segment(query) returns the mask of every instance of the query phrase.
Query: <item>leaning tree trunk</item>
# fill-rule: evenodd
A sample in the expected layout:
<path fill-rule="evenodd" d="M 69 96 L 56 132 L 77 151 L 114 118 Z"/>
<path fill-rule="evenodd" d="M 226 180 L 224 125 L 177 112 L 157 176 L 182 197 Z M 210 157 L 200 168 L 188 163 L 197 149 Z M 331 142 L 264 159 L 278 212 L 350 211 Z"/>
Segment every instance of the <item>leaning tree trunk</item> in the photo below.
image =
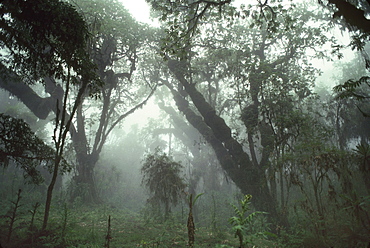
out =
<path fill-rule="evenodd" d="M 184 68 L 181 62 L 170 60 L 168 66 L 171 71 L 182 85 L 194 104 L 201 116 L 197 115 L 189 106 L 189 103 L 186 98 L 172 88 L 171 85 L 166 85 L 171 89 L 178 108 L 185 116 L 191 125 L 193 125 L 204 137 L 214 150 L 217 157 L 222 167 L 244 194 L 253 194 L 253 203 L 258 210 L 269 212 L 272 216 L 276 216 L 276 207 L 268 189 L 264 171 L 261 167 L 254 165 L 240 143 L 232 137 L 231 129 L 225 122 L 207 102 L 201 93 L 195 88 L 194 84 L 189 83 L 184 76 L 184 71 L 179 68 Z"/>

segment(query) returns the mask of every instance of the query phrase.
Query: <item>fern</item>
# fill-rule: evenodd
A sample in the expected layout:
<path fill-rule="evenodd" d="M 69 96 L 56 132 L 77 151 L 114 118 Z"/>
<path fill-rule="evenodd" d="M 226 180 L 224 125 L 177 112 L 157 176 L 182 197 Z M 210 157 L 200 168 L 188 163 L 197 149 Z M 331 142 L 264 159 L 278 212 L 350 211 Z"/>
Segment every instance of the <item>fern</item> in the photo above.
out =
<path fill-rule="evenodd" d="M 262 214 L 266 214 L 266 212 L 256 211 L 249 214 L 246 212 L 250 211 L 250 207 L 252 195 L 247 194 L 249 195 L 245 195 L 243 200 L 241 200 L 241 209 L 239 209 L 236 205 L 232 204 L 232 206 L 234 209 L 235 216 L 233 216 L 229 218 L 229 222 L 232 226 L 233 225 L 232 229 L 235 235 L 239 239 L 240 247 L 244 247 L 244 244 L 247 243 L 247 244 L 252 242 L 251 240 L 247 240 L 247 242 L 244 242 L 245 235 L 249 225 L 253 222 L 257 215 Z"/>

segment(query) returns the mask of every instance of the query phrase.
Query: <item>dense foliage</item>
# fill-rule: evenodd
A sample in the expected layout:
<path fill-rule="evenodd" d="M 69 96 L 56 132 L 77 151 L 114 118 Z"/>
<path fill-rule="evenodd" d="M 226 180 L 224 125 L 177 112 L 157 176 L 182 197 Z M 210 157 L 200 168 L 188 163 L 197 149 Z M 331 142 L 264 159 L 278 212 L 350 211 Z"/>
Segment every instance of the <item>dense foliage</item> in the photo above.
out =
<path fill-rule="evenodd" d="M 186 186 L 180 173 L 181 173 L 182 165 L 179 163 L 174 161 L 164 153 L 162 153 L 157 149 L 154 154 L 149 154 L 145 157 L 143 165 L 141 171 L 143 175 L 142 184 L 148 189 L 151 196 L 148 201 L 155 205 L 163 203 L 165 208 L 165 213 L 167 217 L 171 211 L 170 205 L 177 205 L 180 200 Z"/>
<path fill-rule="evenodd" d="M 26 123 L 21 119 L 17 119 L 7 115 L 0 114 L 0 165 L 6 167 L 14 164 L 22 168 L 25 178 L 29 178 L 30 182 L 37 184 L 44 182 L 44 178 L 40 174 L 39 168 L 44 167 L 51 172 L 54 159 L 55 151 L 42 140 L 36 136 L 27 123 Z M 63 159 L 61 169 L 63 173 L 71 170 L 70 166 Z"/>
<path fill-rule="evenodd" d="M 34 83 L 37 80 L 46 76 L 52 76 L 65 79 L 67 75 L 65 70 L 65 66 L 72 68 L 75 72 L 86 80 L 97 80 L 94 71 L 95 66 L 90 61 L 86 49 L 86 43 L 88 38 L 87 27 L 81 16 L 70 4 L 58 0 L 48 1 L 32 1 L 19 0 L 15 1 L 2 1 L 0 8 L 1 42 L 0 46 L 3 50 L 2 62 L 2 66 L 21 76 L 30 83 Z"/>
<path fill-rule="evenodd" d="M 16 0 L 0 2 L 1 88 L 6 91 L 0 101 L 0 126 L 0 199 L 0 242 L 8 247 L 234 247 L 366 247 L 370 241 L 370 159 L 369 76 L 368 15 L 370 7 L 367 1 L 330 0 L 326 1 L 248 1 L 244 6 L 228 0 L 197 1 L 177 0 L 146 0 L 160 23 L 157 27 L 137 22 L 118 0 L 31 1 Z M 320 77 L 326 66 L 319 66 L 329 60 L 333 75 Z M 351 49 L 358 52 L 352 59 L 347 59 Z M 132 116 L 141 122 L 130 127 Z M 42 222 L 39 207 L 46 207 Z M 54 150 L 45 144 L 54 143 Z M 97 92 L 95 99 L 88 96 Z"/>

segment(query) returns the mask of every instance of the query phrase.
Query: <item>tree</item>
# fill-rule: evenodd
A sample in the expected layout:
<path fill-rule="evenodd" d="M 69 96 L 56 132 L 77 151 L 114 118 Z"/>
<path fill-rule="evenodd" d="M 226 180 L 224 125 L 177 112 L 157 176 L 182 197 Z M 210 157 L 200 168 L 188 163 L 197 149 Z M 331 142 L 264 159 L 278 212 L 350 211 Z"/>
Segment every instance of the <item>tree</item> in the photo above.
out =
<path fill-rule="evenodd" d="M 82 76 L 83 80 L 91 80 L 91 85 L 99 81 L 94 72 L 95 66 L 90 60 L 86 52 L 85 47 L 88 36 L 88 32 L 87 27 L 82 17 L 70 4 L 58 0 L 40 1 L 42 0 L 31 1 L 18 0 L 12 1 L 3 1 L 0 7 L 1 47 L 6 55 L 2 59 L 1 63 L 2 77 L 4 79 L 20 76 L 20 79 L 30 83 L 34 83 L 38 80 L 44 77 L 52 77 L 65 80 L 68 74 L 65 66 L 70 67 L 77 76 Z"/>
<path fill-rule="evenodd" d="M 145 26 L 141 28 L 118 1 L 75 1 L 78 11 L 84 18 L 86 29 L 90 34 L 88 42 L 83 51 L 88 57 L 89 63 L 93 62 L 98 81 L 104 83 L 104 87 L 101 87 L 100 100 L 95 99 L 93 102 L 88 96 L 94 92 L 94 84 L 91 80 L 74 87 L 67 93 L 72 96 L 79 96 L 78 104 L 76 110 L 76 120 L 70 123 L 69 131 L 77 159 L 77 174 L 74 181 L 77 186 L 73 198 L 84 193 L 86 202 L 95 203 L 100 202 L 95 187 L 93 171 L 96 163 L 107 138 L 113 129 L 127 116 L 143 106 L 155 91 L 155 86 L 145 87 L 134 73 L 139 62 L 140 47 L 147 38 L 144 33 L 148 30 Z M 30 86 L 16 82 L 20 80 L 14 77 L 0 82 L 0 86 L 19 98 L 37 117 L 44 119 L 52 112 L 58 115 L 58 108 L 62 110 L 63 96 L 66 92 L 61 82 L 52 77 L 44 78 L 45 92 L 51 96 L 42 97 L 42 93 L 35 92 Z M 88 192 L 82 192 L 82 185 L 86 186 Z M 88 107 L 90 111 L 86 111 Z"/>
<path fill-rule="evenodd" d="M 343 28 L 347 30 L 351 35 L 351 41 L 350 45 L 352 49 L 360 52 L 365 63 L 366 70 L 370 71 L 370 60 L 368 55 L 368 51 L 366 51 L 366 45 L 369 41 L 370 35 L 370 22 L 366 17 L 370 12 L 370 5 L 369 1 L 362 0 L 351 2 L 353 1 L 339 0 L 328 0 L 328 6 L 335 6 L 335 10 L 332 18 L 339 20 Z M 361 75 L 356 75 L 356 78 L 351 78 L 342 83 L 334 87 L 334 91 L 338 93 L 338 98 L 353 98 L 360 102 L 367 101 L 370 97 L 369 91 L 370 85 L 370 79 L 364 71 Z M 359 108 L 357 109 L 366 117 L 370 117 L 370 113 Z"/>
<path fill-rule="evenodd" d="M 20 119 L 17 119 L 0 113 L 0 165 L 6 167 L 13 163 L 16 166 L 20 166 L 24 173 L 24 177 L 29 179 L 31 183 L 38 184 L 42 183 L 44 179 L 37 168 L 41 166 L 51 172 L 54 160 L 55 151 L 34 134 L 27 123 Z M 60 172 L 62 173 L 70 171 L 71 167 L 65 160 L 61 160 Z"/>
<path fill-rule="evenodd" d="M 337 94 L 337 99 L 346 99 L 351 98 L 355 100 L 356 102 L 355 104 L 363 116 L 369 118 L 370 116 L 370 112 L 367 110 L 362 109 L 359 105 L 363 105 L 367 103 L 369 101 L 370 97 L 369 91 L 370 87 L 370 77 L 368 76 L 363 76 L 358 79 L 358 80 L 353 79 L 347 80 L 344 84 L 340 84 L 334 87 L 334 90 Z"/>
<path fill-rule="evenodd" d="M 167 36 L 163 40 L 161 49 L 164 53 L 175 54 L 179 56 L 184 56 L 183 49 L 177 48 L 183 48 L 199 33 L 199 29 L 207 20 L 210 16 L 215 15 L 214 9 L 217 9 L 219 16 L 229 21 L 236 17 L 244 16 L 239 12 L 235 12 L 235 8 L 229 6 L 232 1 L 224 1 L 220 0 L 212 1 L 188 1 L 180 0 L 172 1 L 170 5 L 167 2 L 147 0 L 151 5 L 154 10 L 160 12 L 161 19 L 167 22 L 168 28 L 166 32 Z M 333 21 L 340 20 L 339 25 L 350 32 L 352 35 L 352 40 L 350 44 L 353 50 L 357 49 L 362 54 L 365 61 L 366 68 L 370 70 L 370 61 L 367 53 L 364 48 L 370 37 L 370 22 L 366 17 L 370 12 L 370 4 L 368 0 L 349 1 L 347 0 L 318 0 L 317 2 L 325 8 L 331 11 Z M 256 1 L 259 9 L 259 13 L 255 12 L 249 8 L 243 12 L 254 12 L 255 17 L 259 16 L 273 21 L 279 15 L 284 13 L 274 7 L 274 1 L 268 2 Z M 364 76 L 359 79 L 352 79 L 344 84 L 339 85 L 334 89 L 339 92 L 343 92 L 342 96 L 354 96 L 354 90 L 361 85 L 367 85 L 368 80 L 368 76 Z M 339 45 L 332 45 L 337 51 L 343 46 Z M 368 98 L 368 95 L 358 95 L 361 99 Z M 362 113 L 367 116 L 370 113 Z M 186 23 L 186 25 L 181 25 L 181 23 Z"/>
<path fill-rule="evenodd" d="M 233 15 L 240 17 L 243 13 L 234 12 L 237 10 L 231 4 L 232 0 L 216 0 L 212 1 L 204 0 L 195 1 L 179 0 L 171 1 L 171 3 L 164 1 L 146 0 L 152 7 L 155 12 L 159 15 L 161 20 L 166 22 L 168 28 L 165 40 L 169 42 L 162 48 L 167 52 L 171 50 L 175 52 L 174 48 L 179 47 L 183 47 L 182 44 L 188 43 L 195 35 L 199 34 L 199 29 L 207 20 L 211 16 L 217 15 L 222 19 L 229 21 L 233 19 Z M 370 5 L 368 0 L 349 1 L 347 0 L 318 0 L 317 2 L 332 12 L 332 18 L 335 19 L 337 18 L 343 21 L 341 24 L 350 31 L 360 31 L 353 36 L 353 45 L 362 50 L 365 41 L 368 39 L 370 31 L 370 21 L 365 17 L 370 11 Z M 250 2 L 248 11 L 252 11 L 250 6 L 254 4 L 258 7 L 259 11 L 254 15 L 268 19 L 274 18 L 283 13 L 275 8 L 274 1 L 258 1 Z M 310 13 L 310 8 L 305 11 Z M 182 23 L 186 23 L 186 25 L 179 25 Z"/>
<path fill-rule="evenodd" d="M 155 12 L 160 16 L 160 20 L 166 23 L 166 29 L 165 33 L 167 34 L 162 41 L 161 50 L 164 54 L 177 54 L 181 56 L 187 56 L 183 52 L 187 49 L 184 49 L 190 41 L 192 37 L 199 33 L 199 27 L 202 20 L 210 15 L 215 8 L 221 13 L 223 7 L 228 5 L 233 1 L 229 0 L 217 0 L 213 1 L 203 0 L 195 1 L 179 0 L 173 1 L 169 4 L 165 1 L 146 0 L 152 7 Z"/>
<path fill-rule="evenodd" d="M 352 141 L 359 139 L 360 143 L 369 142 L 370 132 L 369 128 L 370 120 L 368 113 L 370 113 L 369 97 L 370 91 L 370 86 L 368 77 L 362 75 L 367 75 L 366 68 L 363 67 L 363 61 L 360 55 L 357 55 L 354 59 L 346 63 L 341 63 L 336 66 L 338 71 L 335 75 L 335 79 L 338 85 L 333 88 L 334 92 L 331 98 L 329 108 L 328 115 L 331 115 L 333 125 L 335 125 L 338 136 L 339 144 L 341 149 L 346 149 L 345 144 L 348 144 Z M 343 84 L 340 82 L 346 82 Z"/>
<path fill-rule="evenodd" d="M 181 173 L 182 165 L 179 163 L 174 161 L 164 153 L 163 154 L 158 148 L 153 154 L 149 154 L 144 158 L 143 165 L 141 169 L 143 176 L 142 183 L 149 191 L 151 195 L 149 202 L 157 204 L 164 203 L 165 216 L 166 220 L 171 211 L 171 205 L 177 205 L 180 199 L 181 194 L 183 193 L 186 186 L 183 179 L 180 174 Z"/>
<path fill-rule="evenodd" d="M 369 1 L 365 0 L 352 1 L 344 0 L 328 0 L 325 5 L 332 10 L 333 14 L 333 19 L 338 19 L 341 21 L 341 25 L 350 32 L 353 33 L 352 40 L 351 44 L 353 49 L 356 49 L 364 53 L 364 46 L 369 39 L 370 35 L 370 21 L 366 17 L 370 12 L 370 6 Z M 366 55 L 365 56 L 367 68 L 369 69 L 370 63 Z M 319 0 L 319 3 L 324 4 L 324 1 Z"/>
<path fill-rule="evenodd" d="M 91 203 L 99 203 L 100 199 L 96 192 L 94 177 L 94 169 L 107 138 L 114 128 L 118 126 L 123 119 L 146 104 L 155 91 L 156 85 L 144 85 L 140 77 L 135 75 L 136 68 L 140 63 L 141 59 L 139 55 L 143 52 L 143 44 L 146 39 L 146 27 L 139 25 L 119 1 L 97 1 L 74 1 L 85 17 L 93 36 L 90 40 L 89 54 L 97 67 L 98 75 L 104 83 L 101 93 L 101 99 L 97 101 L 83 97 L 83 104 L 78 107 L 76 118 L 76 124 L 72 128 L 72 140 L 77 160 L 77 174 L 74 178 L 75 191 L 72 197 L 83 196 L 83 201 Z M 82 189 L 87 189 L 87 192 L 82 192 Z"/>
<path fill-rule="evenodd" d="M 270 167 L 270 157 L 273 151 L 277 131 L 285 132 L 285 127 L 278 125 L 279 108 L 287 113 L 294 110 L 311 94 L 309 82 L 314 78 L 316 72 L 304 55 L 305 51 L 330 40 L 320 32 L 325 25 L 311 29 L 306 24 L 311 20 L 320 20 L 320 15 L 315 12 L 311 14 L 303 12 L 304 7 L 273 6 L 269 16 L 266 9 L 263 16 L 259 15 L 261 6 L 246 8 L 243 16 L 245 20 L 237 19 L 233 22 L 216 22 L 219 16 L 207 16 L 208 24 L 200 29 L 202 36 L 193 37 L 192 41 L 183 45 L 185 56 L 165 54 L 169 71 L 173 74 L 173 79 L 166 80 L 164 75 L 161 80 L 172 92 L 178 108 L 186 117 L 189 123 L 195 127 L 212 147 L 223 169 L 244 194 L 251 194 L 257 196 L 253 201 L 257 209 L 270 212 L 271 216 L 277 216 L 276 200 L 270 190 L 265 171 Z M 272 14 L 277 10 L 285 13 L 277 17 Z M 287 129 L 284 135 L 289 135 L 289 129 Z"/>
<path fill-rule="evenodd" d="M 67 3 L 56 0 L 44 1 L 28 1 L 19 0 L 15 1 L 3 1 L 0 7 L 1 14 L 0 23 L 1 29 L 0 44 L 6 55 L 2 57 L 1 65 L 2 76 L 0 86 L 26 102 L 37 101 L 25 104 L 32 109 L 37 109 L 44 102 L 33 92 L 29 86 L 20 82 L 35 83 L 44 78 L 45 85 L 49 82 L 53 82 L 52 77 L 66 84 L 64 92 L 61 86 L 55 87 L 59 91 L 52 93 L 57 97 L 53 99 L 47 98 L 46 112 L 34 111 L 45 119 L 51 109 L 56 113 L 56 120 L 53 139 L 55 148 L 54 164 L 52 170 L 52 178 L 48 188 L 44 215 L 43 230 L 47 227 L 48 220 L 53 191 L 63 154 L 66 137 L 74 115 L 81 100 L 82 95 L 89 86 L 91 94 L 95 93 L 101 82 L 95 72 L 95 67 L 86 52 L 88 34 L 87 27 L 82 17 L 72 6 Z M 80 83 L 80 89 L 76 96 L 74 103 L 69 113 L 67 113 L 67 103 L 70 87 Z"/>

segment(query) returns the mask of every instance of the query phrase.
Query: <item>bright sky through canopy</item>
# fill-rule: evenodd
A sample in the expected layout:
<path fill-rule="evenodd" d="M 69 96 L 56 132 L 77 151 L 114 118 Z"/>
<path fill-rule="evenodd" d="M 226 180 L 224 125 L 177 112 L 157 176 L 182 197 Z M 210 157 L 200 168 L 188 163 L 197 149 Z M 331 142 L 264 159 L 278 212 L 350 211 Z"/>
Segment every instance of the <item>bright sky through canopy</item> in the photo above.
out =
<path fill-rule="evenodd" d="M 120 0 L 123 4 L 128 10 L 135 19 L 140 22 L 151 24 L 153 24 L 153 22 L 150 18 L 150 8 L 148 4 L 148 3 L 145 2 L 145 0 Z"/>
<path fill-rule="evenodd" d="M 144 23 L 151 24 L 149 25 L 159 26 L 158 22 L 154 21 L 150 19 L 150 8 L 149 4 L 144 1 L 146 0 L 118 0 L 122 2 L 125 7 L 137 21 Z M 141 109 L 140 109 L 125 119 L 124 124 L 126 126 L 130 126 L 136 124 L 138 124 L 142 126 L 146 124 L 149 118 L 154 118 L 158 117 L 159 113 L 159 109 L 157 105 L 153 103 L 152 99 Z"/>

